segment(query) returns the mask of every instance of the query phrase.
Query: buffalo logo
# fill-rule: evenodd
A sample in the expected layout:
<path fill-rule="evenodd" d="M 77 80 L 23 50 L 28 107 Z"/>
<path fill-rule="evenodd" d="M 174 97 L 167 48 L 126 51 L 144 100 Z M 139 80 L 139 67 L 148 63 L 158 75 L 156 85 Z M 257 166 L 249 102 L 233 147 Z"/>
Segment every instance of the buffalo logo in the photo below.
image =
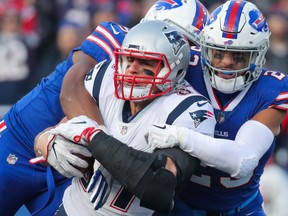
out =
<path fill-rule="evenodd" d="M 171 45 L 174 53 L 174 55 L 178 55 L 177 54 L 183 45 L 185 45 L 186 41 L 184 37 L 179 34 L 179 32 L 175 31 L 171 31 L 173 32 L 165 33 L 164 33 Z"/>
<path fill-rule="evenodd" d="M 196 129 L 200 124 L 200 123 L 209 118 L 213 117 L 214 115 L 213 113 L 207 110 L 197 110 L 197 111 L 189 113 L 191 117 L 194 121 L 194 125 Z"/>
<path fill-rule="evenodd" d="M 231 40 L 226 40 L 228 41 L 224 41 L 224 45 L 232 45 L 233 43 L 233 41 Z"/>
<path fill-rule="evenodd" d="M 268 31 L 268 27 L 267 22 L 265 18 L 261 13 L 259 10 L 251 10 L 249 13 L 249 19 L 250 17 L 249 23 L 253 28 L 259 32 L 266 32 Z"/>
<path fill-rule="evenodd" d="M 217 19 L 218 15 L 222 9 L 223 5 L 215 9 L 213 13 L 211 14 L 207 24 L 208 25 L 212 24 L 216 19 Z"/>
<path fill-rule="evenodd" d="M 168 10 L 177 8 L 183 5 L 182 0 L 161 0 L 155 3 L 155 9 L 158 10 Z"/>

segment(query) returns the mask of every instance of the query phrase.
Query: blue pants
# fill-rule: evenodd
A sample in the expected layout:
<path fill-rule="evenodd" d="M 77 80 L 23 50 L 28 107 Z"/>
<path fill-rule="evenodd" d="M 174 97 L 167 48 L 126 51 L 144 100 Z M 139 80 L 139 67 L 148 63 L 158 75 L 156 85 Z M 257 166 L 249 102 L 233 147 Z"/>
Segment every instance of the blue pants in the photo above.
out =
<path fill-rule="evenodd" d="M 32 147 L 33 143 L 29 146 L 25 146 L 22 142 L 12 135 L 8 128 L 6 128 L 0 132 L 0 192 L 0 215 L 13 216 L 24 203 L 32 215 L 53 215 L 58 208 L 62 201 L 63 194 L 65 190 L 70 184 L 71 180 L 63 176 L 53 169 L 49 167 L 48 168 L 40 164 L 35 165 L 29 164 L 29 159 L 35 157 L 35 155 Z"/>

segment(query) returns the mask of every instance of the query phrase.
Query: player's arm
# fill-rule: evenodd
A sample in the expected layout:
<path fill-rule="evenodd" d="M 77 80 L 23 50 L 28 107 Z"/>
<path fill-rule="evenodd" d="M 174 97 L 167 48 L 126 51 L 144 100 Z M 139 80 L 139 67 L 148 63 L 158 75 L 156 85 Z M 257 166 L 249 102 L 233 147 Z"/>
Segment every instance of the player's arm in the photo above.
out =
<path fill-rule="evenodd" d="M 103 120 L 101 116 L 100 112 L 93 97 L 88 93 L 84 85 L 84 80 L 86 73 L 90 71 L 95 65 L 97 63 L 95 59 L 86 54 L 81 51 L 74 52 L 73 59 L 74 65 L 69 69 L 63 80 L 60 97 L 62 107 L 65 114 L 68 118 L 72 118 L 79 115 L 84 114 L 95 120 L 100 124 L 103 124 Z"/>
<path fill-rule="evenodd" d="M 153 130 L 158 130 L 157 138 L 159 137 L 159 133 L 167 133 L 173 136 L 177 141 L 172 144 L 164 145 L 164 147 L 178 146 L 191 155 L 195 156 L 208 165 L 228 173 L 233 177 L 241 178 L 251 174 L 257 165 L 260 159 L 270 147 L 276 135 L 278 135 L 280 131 L 280 125 L 285 116 L 285 111 L 274 109 L 267 109 L 258 113 L 250 120 L 243 124 L 236 135 L 235 140 L 230 140 L 210 137 L 183 127 L 174 127 L 166 128 L 166 131 L 159 132 L 159 129 L 153 127 Z M 151 137 L 154 132 L 151 130 Z M 157 147 L 161 147 L 159 144 Z"/>
<path fill-rule="evenodd" d="M 86 73 L 98 63 L 106 59 L 111 59 L 114 57 L 113 52 L 115 48 L 119 48 L 128 30 L 126 27 L 110 22 L 101 22 L 91 34 L 85 39 L 81 45 L 81 51 L 74 52 L 73 59 L 74 65 L 70 68 L 64 78 L 60 96 L 61 104 L 64 112 L 68 119 L 76 116 L 83 115 L 89 116 L 100 124 L 104 124 L 98 108 L 93 98 L 86 90 L 83 83 Z M 115 29 L 117 33 L 115 34 Z"/>
<path fill-rule="evenodd" d="M 70 120 L 65 124 L 61 124 L 52 131 L 52 134 L 61 135 L 74 142 L 83 144 L 92 153 L 93 157 L 107 169 L 111 175 L 123 185 L 132 193 L 136 195 L 141 201 L 140 205 L 158 211 L 167 213 L 173 208 L 173 199 L 177 188 L 181 186 L 184 182 L 188 181 L 192 174 L 199 165 L 200 161 L 192 157 L 188 154 L 178 148 L 165 150 L 160 153 L 149 153 L 133 149 L 115 138 L 104 133 L 95 122 L 84 116 L 79 116 Z"/>

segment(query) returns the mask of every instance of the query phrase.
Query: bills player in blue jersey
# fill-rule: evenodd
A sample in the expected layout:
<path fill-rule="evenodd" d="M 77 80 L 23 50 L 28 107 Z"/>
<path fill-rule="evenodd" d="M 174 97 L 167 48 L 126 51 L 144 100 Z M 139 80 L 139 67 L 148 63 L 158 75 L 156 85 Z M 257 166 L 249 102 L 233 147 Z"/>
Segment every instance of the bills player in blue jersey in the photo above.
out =
<path fill-rule="evenodd" d="M 264 167 L 274 148 L 276 138 L 280 131 L 280 126 L 288 109 L 288 79 L 285 74 L 267 69 L 262 67 L 265 61 L 265 54 L 269 46 L 269 40 L 270 32 L 265 18 L 254 4 L 244 1 L 229 1 L 215 9 L 200 36 L 203 72 L 189 73 L 189 80 L 193 87 L 211 100 L 217 120 L 214 138 L 208 137 L 183 128 L 169 127 L 162 129 L 158 127 L 152 127 L 149 132 L 150 145 L 156 148 L 164 148 L 178 146 L 190 154 L 200 159 L 204 165 L 192 177 L 188 185 L 175 203 L 175 209 L 171 215 L 265 215 L 262 205 L 263 199 L 259 190 L 259 183 Z M 176 140 L 182 138 L 172 143 L 166 140 L 168 135 Z"/>
<path fill-rule="evenodd" d="M 48 127 L 55 125 L 64 117 L 59 98 L 63 78 L 67 71 L 74 65 L 75 68 L 80 74 L 82 70 L 86 72 L 98 62 L 111 57 L 106 53 L 100 54 L 94 54 L 102 46 L 91 48 L 91 42 L 94 38 L 92 33 L 84 42 L 82 46 L 73 50 L 66 61 L 58 65 L 53 73 L 46 77 L 29 93 L 18 101 L 3 117 L 0 121 L 0 141 L 1 145 L 0 156 L 0 174 L 2 183 L 0 187 L 1 193 L 6 195 L 0 197 L 0 215 L 13 215 L 24 203 L 29 211 L 35 215 L 51 215 L 61 202 L 62 196 L 65 189 L 70 183 L 70 179 L 64 177 L 54 170 L 41 165 L 36 166 L 29 163 L 29 159 L 35 157 L 33 149 L 34 138 L 39 132 Z M 95 30 L 96 35 L 108 28 L 112 32 L 112 28 L 120 30 L 120 27 L 122 33 L 118 35 L 120 42 L 125 37 L 126 28 L 119 25 L 111 23 L 104 23 Z M 116 48 L 119 47 L 119 43 L 113 43 L 116 41 L 108 41 L 104 46 Z M 97 120 L 97 109 L 90 116 Z M 101 122 L 100 118 L 97 122 Z"/>
<path fill-rule="evenodd" d="M 98 45 L 91 42 L 95 39 L 93 35 L 98 33 L 99 39 L 108 29 L 111 31 L 116 30 L 122 33 L 117 35 L 118 40 L 122 41 L 128 28 L 112 23 L 104 23 L 95 29 L 94 33 L 89 36 L 79 48 L 75 48 L 70 54 L 66 61 L 58 65 L 53 73 L 46 77 L 29 93 L 18 101 L 3 117 L 0 121 L 0 141 L 1 145 L 0 156 L 0 174 L 2 183 L 0 187 L 1 194 L 6 194 L 0 197 L 0 215 L 13 215 L 24 203 L 30 212 L 35 215 L 51 215 L 60 204 L 64 190 L 70 184 L 71 180 L 64 177 L 54 170 L 41 165 L 36 166 L 29 163 L 29 159 L 35 157 L 33 149 L 34 138 L 39 132 L 48 127 L 55 125 L 64 117 L 59 98 L 63 78 L 66 73 L 73 65 L 78 72 L 90 70 L 97 62 L 111 58 L 107 52 L 98 52 L 99 49 L 111 47 L 114 49 L 120 46 L 117 40 L 112 39 L 104 44 Z M 97 120 L 97 110 L 94 110 L 90 116 Z M 101 122 L 101 119 L 96 121 Z"/>
<path fill-rule="evenodd" d="M 34 215 L 50 215 L 57 207 L 61 201 L 63 192 L 70 183 L 70 180 L 60 175 L 52 169 L 39 165 L 35 166 L 28 163 L 29 159 L 35 156 L 33 149 L 33 144 L 35 136 L 42 130 L 59 122 L 64 116 L 64 112 L 69 118 L 80 114 L 84 114 L 96 120 L 100 125 L 102 121 L 98 111 L 94 106 L 94 101 L 85 90 L 81 91 L 80 95 L 74 93 L 79 91 L 73 91 L 82 85 L 73 85 L 71 77 L 75 80 L 82 80 L 87 71 L 93 67 L 96 63 L 106 59 L 111 59 L 114 48 L 119 48 L 128 28 L 122 26 L 114 23 L 106 22 L 99 25 L 95 30 L 84 42 L 79 48 L 75 48 L 70 54 L 66 61 L 58 65 L 54 72 L 50 75 L 44 78 L 33 90 L 15 104 L 4 116 L 0 121 L 0 140 L 1 144 L 0 159 L 0 170 L 2 182 L 0 189 L 1 193 L 6 195 L 0 197 L 0 215 L 13 215 L 22 204 L 26 204 L 30 212 Z M 170 11 L 166 10 L 159 10 L 156 17 L 151 16 L 151 19 L 165 19 L 171 17 L 170 21 L 176 21 L 173 23 L 181 27 L 181 23 L 186 23 L 185 29 L 189 31 L 191 35 L 198 35 L 202 28 L 206 20 L 207 16 L 205 7 L 197 1 L 192 0 L 186 1 L 175 0 L 172 7 L 167 7 Z M 159 1 L 153 6 L 159 8 L 160 4 L 169 5 L 164 1 Z M 62 84 L 67 88 L 63 88 L 60 97 L 63 99 L 60 105 L 59 96 Z M 79 105 L 72 104 L 74 95 Z M 71 76 L 63 79 L 68 70 Z M 170 16 L 176 13 L 180 15 L 176 17 Z M 193 25 L 190 29 L 191 21 Z M 85 97 L 85 103 L 82 102 Z M 163 12 L 164 16 L 160 17 Z M 183 20 L 180 22 L 179 18 Z"/>

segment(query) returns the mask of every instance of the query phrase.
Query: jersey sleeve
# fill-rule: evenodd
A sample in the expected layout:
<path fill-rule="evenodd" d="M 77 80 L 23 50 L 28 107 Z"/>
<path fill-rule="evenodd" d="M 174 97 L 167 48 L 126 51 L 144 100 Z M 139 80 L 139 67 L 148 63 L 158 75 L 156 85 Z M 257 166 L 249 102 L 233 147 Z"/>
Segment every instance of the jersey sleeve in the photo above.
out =
<path fill-rule="evenodd" d="M 96 66 L 87 73 L 84 80 L 85 87 L 89 94 L 94 97 L 97 103 L 99 102 L 99 98 L 100 90 L 102 83 L 103 78 L 106 72 L 106 70 L 108 66 L 111 61 L 107 61 L 105 60 L 97 64 L 96 65 Z"/>
<path fill-rule="evenodd" d="M 182 100 L 181 100 L 179 104 L 171 111 L 167 119 L 166 124 L 188 128 L 194 131 L 199 132 L 205 134 L 209 136 L 214 136 L 214 132 L 216 121 L 212 105 L 210 103 L 204 96 L 200 95 L 192 95 Z M 176 100 L 174 99 L 175 103 L 177 102 Z M 177 97 L 180 98 L 182 97 Z"/>
<path fill-rule="evenodd" d="M 281 110 L 288 111 L 288 76 L 283 73 L 276 71 L 271 71 L 264 69 L 264 71 L 259 80 L 257 81 L 259 85 L 258 84 L 259 91 L 265 91 L 259 94 L 263 96 L 260 99 L 259 103 L 264 109 L 267 108 L 273 108 Z"/>
<path fill-rule="evenodd" d="M 128 28 L 112 22 L 101 22 L 96 28 L 85 40 L 81 45 L 80 47 L 82 51 L 92 57 L 98 62 L 99 62 L 106 59 L 110 59 L 114 58 L 113 53 L 113 51 L 121 46 L 123 40 L 129 29 Z"/>
<path fill-rule="evenodd" d="M 281 81 L 281 88 L 278 95 L 269 107 L 270 108 L 274 108 L 286 111 L 288 111 L 288 78 L 285 74 L 285 80 L 284 78 L 282 83 Z"/>

